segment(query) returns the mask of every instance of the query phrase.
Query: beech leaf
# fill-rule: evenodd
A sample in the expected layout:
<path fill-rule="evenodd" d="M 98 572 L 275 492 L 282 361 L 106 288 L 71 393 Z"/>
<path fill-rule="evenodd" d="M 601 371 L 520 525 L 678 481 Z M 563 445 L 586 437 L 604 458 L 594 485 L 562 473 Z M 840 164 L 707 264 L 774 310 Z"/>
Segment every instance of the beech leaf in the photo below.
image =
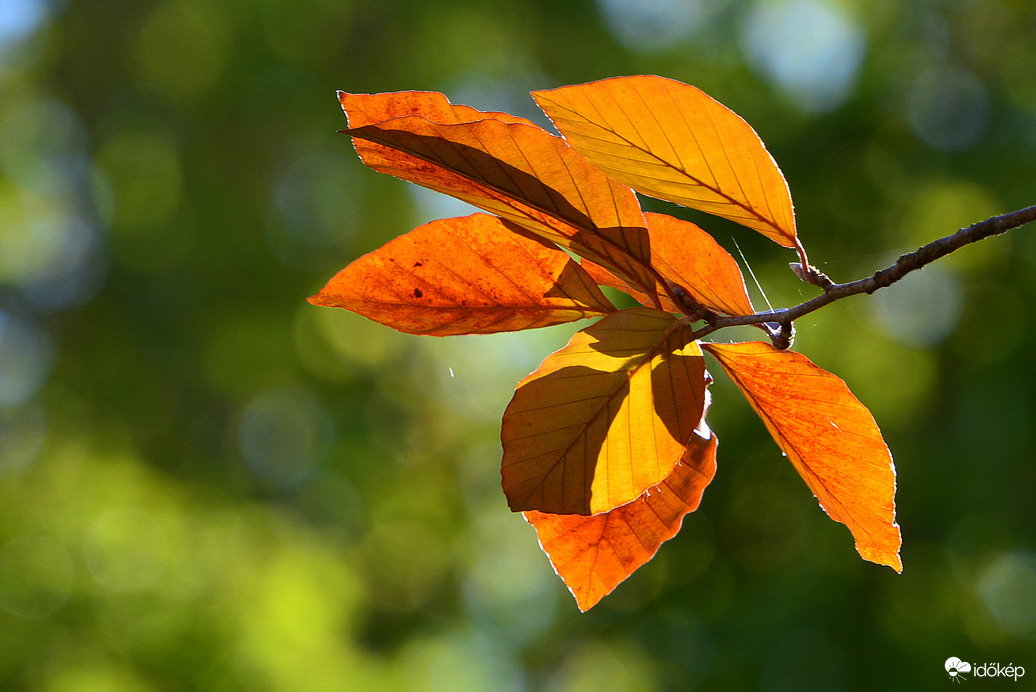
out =
<path fill-rule="evenodd" d="M 797 246 L 794 217 L 790 193 L 784 177 L 754 130 L 738 115 L 691 85 L 656 76 L 633 76 L 608 79 L 533 93 L 533 97 L 573 148 L 613 178 L 645 194 L 727 218 L 759 232 L 785 247 Z"/>
<path fill-rule="evenodd" d="M 596 514 L 626 504 L 667 477 L 680 458 L 703 413 L 706 383 L 704 360 L 688 326 L 669 313 L 647 308 L 633 308 L 616 312 L 574 335 L 566 346 L 545 359 L 539 368 L 520 383 L 503 416 L 501 436 L 503 445 L 502 482 L 510 506 L 514 511 L 535 510 L 557 514 Z"/>
<path fill-rule="evenodd" d="M 571 149 L 564 140 L 524 121 L 506 121 L 490 118 L 467 122 L 453 122 L 473 117 L 473 109 L 468 109 L 448 123 L 432 122 L 427 115 L 400 117 L 347 129 L 362 160 L 371 168 L 464 200 L 612 270 L 650 294 L 656 294 L 657 277 L 650 265 L 651 253 L 645 222 L 634 192 L 606 176 Z M 341 96 L 343 104 L 352 103 L 348 95 Z"/>
<path fill-rule="evenodd" d="M 730 344 L 702 344 L 719 362 L 743 393 L 828 515 L 849 528 L 855 540 L 857 550 L 864 559 L 902 571 L 900 555 L 901 535 L 895 520 L 895 469 L 891 455 L 870 412 L 849 390 L 843 380 L 813 364 L 803 355 L 790 351 L 781 351 L 762 341 Z"/>
<path fill-rule="evenodd" d="M 537 238 L 526 237 L 495 216 L 476 214 L 427 223 L 358 259 L 339 272 L 310 302 L 319 305 L 344 308 L 404 332 L 437 336 L 508 331 L 546 326 L 607 314 L 615 310 L 588 274 L 562 250 Z"/>
<path fill-rule="evenodd" d="M 452 104 L 444 94 L 437 92 L 408 91 L 370 94 L 355 94 L 339 91 L 338 96 L 351 128 L 357 128 L 401 117 L 420 116 L 437 123 L 454 124 L 490 119 L 511 123 L 518 123 L 536 127 L 532 122 L 524 118 L 501 112 L 484 112 L 464 105 Z"/>
<path fill-rule="evenodd" d="M 693 223 L 663 214 L 645 212 L 652 253 L 652 263 L 662 277 L 687 292 L 698 304 L 716 312 L 734 315 L 749 315 L 754 313 L 741 272 L 735 260 L 708 234 Z M 624 291 L 646 306 L 652 306 L 651 297 L 605 269 L 590 262 L 583 262 L 583 266 L 597 283 Z M 677 306 L 666 296 L 660 296 L 663 309 L 673 312 L 687 312 L 682 306 Z"/>
<path fill-rule="evenodd" d="M 589 516 L 548 514 L 529 510 L 523 515 L 536 529 L 541 547 L 548 556 L 555 570 L 574 596 L 580 610 L 585 612 L 641 566 L 652 559 L 660 545 L 678 533 L 685 515 L 697 509 L 705 489 L 715 475 L 717 439 L 713 433 L 708 439 L 693 435 L 681 460 L 663 481 L 647 490 L 634 501 L 601 514 Z"/>
<path fill-rule="evenodd" d="M 741 272 L 735 260 L 708 234 L 693 223 L 664 214 L 644 213 L 648 224 L 654 266 L 664 278 L 686 290 L 692 298 L 705 307 L 717 312 L 733 315 L 749 315 L 754 313 Z"/>
<path fill-rule="evenodd" d="M 678 313 L 682 310 L 673 303 L 671 299 L 665 294 L 659 295 L 654 298 L 638 287 L 623 279 L 604 267 L 584 258 L 581 262 L 581 266 L 598 285 L 613 288 L 628 294 L 645 307 L 652 308 L 655 304 L 656 299 L 662 310 L 673 313 Z"/>

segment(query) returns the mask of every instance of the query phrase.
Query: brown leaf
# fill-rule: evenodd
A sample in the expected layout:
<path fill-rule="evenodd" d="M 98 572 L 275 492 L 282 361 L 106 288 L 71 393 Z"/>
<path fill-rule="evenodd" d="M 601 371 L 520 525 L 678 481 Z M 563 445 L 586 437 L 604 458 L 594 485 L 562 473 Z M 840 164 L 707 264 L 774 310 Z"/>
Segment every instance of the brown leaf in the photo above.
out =
<path fill-rule="evenodd" d="M 596 514 L 630 502 L 666 477 L 683 455 L 684 447 L 702 416 L 706 383 L 703 357 L 688 327 L 671 314 L 652 309 L 635 308 L 616 312 L 574 335 L 568 345 L 545 359 L 541 367 L 521 382 L 503 417 L 501 437 L 503 444 L 502 481 L 511 508 L 516 511 L 532 509 L 555 514 Z"/>
<path fill-rule="evenodd" d="M 427 223 L 353 262 L 334 277 L 310 302 L 319 305 L 344 308 L 396 329 L 413 334 L 446 335 L 501 332 L 547 326 L 610 313 L 615 310 L 580 266 L 556 246 L 518 233 L 497 217 L 481 214 Z"/>
<path fill-rule="evenodd" d="M 643 193 L 727 218 L 762 233 L 784 247 L 794 247 L 797 243 L 791 198 L 785 178 L 755 132 L 743 119 L 696 88 L 677 81 L 655 76 L 635 76 L 615 78 L 532 93 L 535 99 L 569 143 L 589 161 L 615 179 Z"/>
<path fill-rule="evenodd" d="M 529 510 L 523 515 L 536 529 L 540 544 L 556 571 L 574 596 L 581 611 L 588 610 L 642 565 L 652 559 L 660 545 L 678 533 L 685 515 L 696 510 L 706 487 L 715 475 L 717 438 L 713 433 L 708 439 L 693 435 L 681 460 L 664 480 L 646 491 L 634 501 L 601 514 L 589 516 L 548 514 Z"/>
<path fill-rule="evenodd" d="M 855 539 L 857 551 L 864 559 L 893 567 L 898 572 L 903 570 L 900 557 L 901 537 L 895 518 L 895 470 L 891 455 L 870 412 L 850 391 L 840 378 L 820 368 L 799 353 L 778 350 L 762 341 L 730 344 L 702 344 L 720 363 L 762 419 L 771 434 L 831 518 L 848 526 Z"/>
<path fill-rule="evenodd" d="M 653 295 L 657 290 L 645 222 L 634 193 L 597 170 L 565 144 L 564 140 L 518 118 L 498 119 L 487 113 L 483 119 L 468 121 L 479 113 L 466 107 L 458 115 L 440 115 L 445 97 L 431 112 L 356 126 L 354 122 L 366 122 L 371 105 L 363 100 L 366 110 L 349 114 L 354 145 L 363 162 L 374 169 L 456 197 L 499 216 L 535 234 L 601 264 Z M 354 94 L 340 97 L 346 107 L 354 103 Z M 397 104 L 385 112 L 402 110 Z M 438 117 L 445 122 L 432 122 L 431 117 Z M 431 98 L 421 94 L 420 102 Z"/>

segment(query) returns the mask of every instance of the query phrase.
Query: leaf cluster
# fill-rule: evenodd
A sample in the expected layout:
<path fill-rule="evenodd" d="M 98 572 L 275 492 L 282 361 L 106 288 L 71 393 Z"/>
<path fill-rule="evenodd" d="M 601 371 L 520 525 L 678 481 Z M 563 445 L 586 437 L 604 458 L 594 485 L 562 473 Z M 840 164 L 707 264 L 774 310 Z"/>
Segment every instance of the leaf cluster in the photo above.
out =
<path fill-rule="evenodd" d="M 758 324 L 771 340 L 724 344 L 700 340 L 728 319 L 756 315 L 735 260 L 700 227 L 670 215 L 642 212 L 636 192 L 730 219 L 796 252 L 799 276 L 824 288 L 825 278 L 811 267 L 797 233 L 788 184 L 758 136 L 742 118 L 694 87 L 660 77 L 637 75 L 532 93 L 562 135 L 557 136 L 520 117 L 455 105 L 439 92 L 339 94 L 357 154 L 371 168 L 464 200 L 488 212 L 429 222 L 349 264 L 309 302 L 347 309 L 403 332 L 439 336 L 511 331 L 596 318 L 519 383 L 502 419 L 502 483 L 509 505 L 537 528 L 540 544 L 584 611 L 653 556 L 661 544 L 676 534 L 685 516 L 696 509 L 716 471 L 717 436 L 706 423 L 711 379 L 703 356 L 707 352 L 734 381 L 828 515 L 849 528 L 862 558 L 901 570 L 899 528 L 894 520 L 895 468 L 872 415 L 838 378 L 790 349 L 790 324 Z M 618 310 L 600 289 L 606 285 L 631 295 L 642 307 Z"/>

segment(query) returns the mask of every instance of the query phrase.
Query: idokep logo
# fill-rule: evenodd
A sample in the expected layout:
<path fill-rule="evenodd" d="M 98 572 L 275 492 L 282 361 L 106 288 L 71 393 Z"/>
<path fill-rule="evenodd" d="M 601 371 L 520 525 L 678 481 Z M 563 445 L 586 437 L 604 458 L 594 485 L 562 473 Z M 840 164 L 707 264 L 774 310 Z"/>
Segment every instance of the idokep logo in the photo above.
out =
<path fill-rule="evenodd" d="M 974 677 L 991 678 L 999 677 L 1012 679 L 1016 682 L 1026 673 L 1023 666 L 1014 666 L 1012 662 L 1005 666 L 998 663 L 991 663 L 973 664 L 962 660 L 956 657 L 950 657 L 945 662 L 944 667 L 950 679 L 958 683 L 967 679 L 968 673 Z"/>
<path fill-rule="evenodd" d="M 959 658 L 951 657 L 946 660 L 944 667 L 951 680 L 958 682 L 965 678 L 965 674 L 970 673 L 972 668 L 970 663 L 962 661 Z"/>

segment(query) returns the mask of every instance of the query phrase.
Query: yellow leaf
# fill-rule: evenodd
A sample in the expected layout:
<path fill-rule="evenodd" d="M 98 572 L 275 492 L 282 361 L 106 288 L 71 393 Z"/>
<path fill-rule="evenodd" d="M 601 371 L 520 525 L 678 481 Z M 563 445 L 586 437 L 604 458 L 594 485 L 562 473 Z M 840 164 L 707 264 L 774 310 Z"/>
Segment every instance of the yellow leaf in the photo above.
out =
<path fill-rule="evenodd" d="M 648 308 L 634 308 L 616 312 L 574 335 L 568 345 L 548 357 L 539 368 L 520 383 L 504 415 L 501 434 L 503 445 L 502 477 L 504 490 L 513 511 L 534 510 L 557 514 L 597 514 L 630 502 L 667 477 L 677 463 L 703 414 L 706 383 L 704 361 L 697 343 L 691 339 L 692 329 L 671 314 Z"/>
<path fill-rule="evenodd" d="M 568 142 L 590 162 L 615 179 L 642 193 L 726 218 L 762 233 L 784 247 L 798 246 L 790 192 L 784 177 L 756 133 L 743 119 L 693 86 L 654 75 L 615 78 L 532 93 L 536 100 Z"/>

